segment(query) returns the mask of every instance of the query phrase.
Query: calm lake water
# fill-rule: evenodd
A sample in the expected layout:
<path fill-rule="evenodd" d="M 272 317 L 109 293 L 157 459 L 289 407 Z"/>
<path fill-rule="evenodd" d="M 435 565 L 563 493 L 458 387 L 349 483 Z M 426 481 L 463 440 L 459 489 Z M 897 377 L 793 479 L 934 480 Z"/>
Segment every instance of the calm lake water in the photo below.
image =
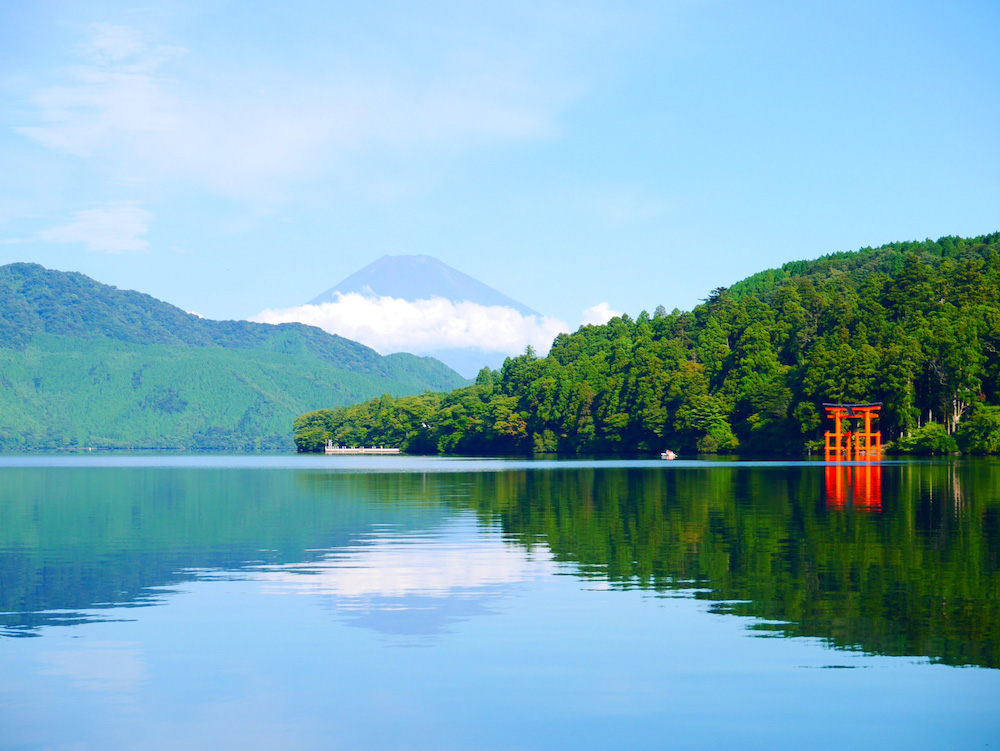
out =
<path fill-rule="evenodd" d="M 983 460 L 828 467 L 822 463 L 494 461 L 367 457 L 0 457 L 0 749 L 406 749 L 820 748 L 941 749 L 998 747 L 1000 739 L 1000 462 Z"/>

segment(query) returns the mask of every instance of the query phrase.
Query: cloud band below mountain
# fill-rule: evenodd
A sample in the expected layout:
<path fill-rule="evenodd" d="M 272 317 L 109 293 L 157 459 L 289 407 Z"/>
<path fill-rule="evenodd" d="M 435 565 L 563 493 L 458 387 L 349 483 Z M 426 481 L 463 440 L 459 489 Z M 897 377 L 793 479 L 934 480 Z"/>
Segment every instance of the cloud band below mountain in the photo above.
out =
<path fill-rule="evenodd" d="M 389 297 L 368 297 L 355 293 L 339 294 L 336 302 L 282 309 L 265 310 L 252 320 L 265 323 L 301 322 L 364 344 L 383 354 L 404 351 L 422 354 L 467 347 L 511 355 L 521 353 L 529 344 L 540 354 L 547 353 L 555 336 L 569 331 L 568 325 L 560 319 L 522 314 L 508 307 L 485 306 L 469 302 L 455 302 L 441 298 L 412 301 Z M 603 304 L 588 310 L 588 323 L 603 322 L 593 319 L 597 309 L 609 318 L 616 313 Z"/>

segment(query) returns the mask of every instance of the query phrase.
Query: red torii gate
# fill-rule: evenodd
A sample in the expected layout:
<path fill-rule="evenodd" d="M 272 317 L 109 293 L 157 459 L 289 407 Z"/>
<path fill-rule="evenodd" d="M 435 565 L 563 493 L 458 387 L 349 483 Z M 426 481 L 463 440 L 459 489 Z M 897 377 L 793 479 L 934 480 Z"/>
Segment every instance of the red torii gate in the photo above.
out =
<path fill-rule="evenodd" d="M 823 403 L 828 417 L 834 421 L 834 431 L 825 432 L 825 457 L 826 461 L 852 460 L 881 460 L 881 431 L 872 431 L 871 427 L 872 418 L 878 419 L 881 403 L 849 404 L 837 404 Z M 864 430 L 857 429 L 851 432 L 852 420 L 864 420 Z M 842 420 L 847 420 L 847 430 L 842 430 Z"/>

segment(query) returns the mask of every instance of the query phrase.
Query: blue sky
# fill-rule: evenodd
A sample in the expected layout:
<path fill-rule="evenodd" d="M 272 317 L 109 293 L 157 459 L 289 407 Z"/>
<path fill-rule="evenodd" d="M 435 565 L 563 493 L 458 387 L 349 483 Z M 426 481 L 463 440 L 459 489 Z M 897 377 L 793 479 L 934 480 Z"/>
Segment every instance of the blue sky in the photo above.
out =
<path fill-rule="evenodd" d="M 634 315 L 659 305 L 689 309 L 712 289 L 784 262 L 898 240 L 1000 231 L 1000 4 L 993 2 L 656 2 L 362 3 L 157 2 L 98 0 L 87 2 L 6 3 L 0 33 L 0 262 L 31 261 L 144 292 L 212 318 L 242 318 L 301 305 L 383 254 L 430 254 L 573 328 L 584 310 L 599 304 Z"/>

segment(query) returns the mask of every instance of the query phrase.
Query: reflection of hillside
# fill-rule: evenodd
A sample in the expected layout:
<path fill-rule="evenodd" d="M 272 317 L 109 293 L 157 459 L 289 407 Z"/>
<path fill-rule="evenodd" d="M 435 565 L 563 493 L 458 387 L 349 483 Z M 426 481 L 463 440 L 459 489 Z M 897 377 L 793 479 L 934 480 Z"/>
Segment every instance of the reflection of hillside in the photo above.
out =
<path fill-rule="evenodd" d="M 4 469 L 0 493 L 0 624 L 10 633 L 30 633 L 33 627 L 96 617 L 93 608 L 148 602 L 151 589 L 189 580 L 205 569 L 241 571 L 279 586 L 331 596 L 339 612 L 365 626 L 400 633 L 430 633 L 455 617 L 465 617 L 551 560 L 571 563 L 580 576 L 606 580 L 617 586 L 663 591 L 699 587 L 719 610 L 762 618 L 784 634 L 824 637 L 836 646 L 900 655 L 922 655 L 948 663 L 1000 666 L 1000 462 L 884 464 L 877 472 L 855 467 L 839 476 L 819 466 L 670 465 L 651 468 L 554 468 L 413 473 L 179 469 Z M 457 509 L 470 509 L 482 523 L 466 528 L 461 543 L 443 544 Z M 407 570 L 405 545 L 430 529 L 431 537 Z M 402 623 L 402 611 L 427 622 Z"/>
<path fill-rule="evenodd" d="M 371 489 L 365 475 L 328 475 L 321 492 L 297 472 L 184 469 L 63 468 L 55 469 L 5 468 L 0 485 L 0 628 L 7 626 L 7 633 L 27 633 L 41 625 L 77 623 L 98 616 L 79 612 L 119 605 L 148 603 L 163 595 L 150 589 L 192 580 L 203 569 L 230 570 L 319 559 L 324 549 L 351 544 L 375 524 L 388 522 L 400 530 L 434 523 L 440 517 L 427 508 L 411 513 L 366 503 Z"/>
<path fill-rule="evenodd" d="M 773 468 L 715 467 L 710 469 L 567 471 L 481 475 L 477 480 L 475 503 L 482 512 L 500 517 L 504 530 L 529 545 L 544 538 L 557 560 L 576 562 L 585 576 L 600 576 L 622 587 L 683 588 L 696 584 L 710 588 L 709 599 L 727 602 L 719 609 L 783 623 L 764 627 L 792 635 L 821 636 L 838 646 L 889 654 L 923 655 L 948 663 L 1000 666 L 1000 466 L 988 463 L 884 465 L 879 472 L 850 474 L 847 497 L 830 498 L 831 487 L 822 467 Z"/>

